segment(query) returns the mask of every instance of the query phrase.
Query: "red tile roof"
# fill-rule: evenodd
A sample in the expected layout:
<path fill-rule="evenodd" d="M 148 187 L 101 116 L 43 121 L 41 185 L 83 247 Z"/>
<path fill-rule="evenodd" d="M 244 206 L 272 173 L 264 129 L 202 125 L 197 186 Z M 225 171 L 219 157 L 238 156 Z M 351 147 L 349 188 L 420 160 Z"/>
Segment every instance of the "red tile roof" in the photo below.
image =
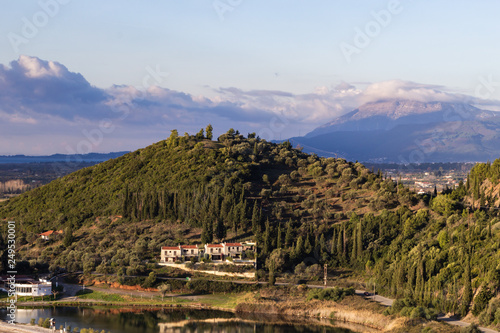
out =
<path fill-rule="evenodd" d="M 199 247 L 196 245 L 181 245 L 182 248 L 191 249 L 196 249 Z"/>
<path fill-rule="evenodd" d="M 207 244 L 207 247 L 211 248 L 218 247 L 216 248 L 220 247 L 223 247 L 223 245 L 219 244 Z"/>
<path fill-rule="evenodd" d="M 225 243 L 225 246 L 229 246 L 233 247 L 242 246 L 242 244 L 240 243 Z"/>
<path fill-rule="evenodd" d="M 160 248 L 163 250 L 180 250 L 180 247 L 178 246 L 172 247 L 167 246 Z"/>
<path fill-rule="evenodd" d="M 60 234 L 64 233 L 63 232 L 63 230 L 53 231 L 54 230 L 51 230 L 44 232 L 38 235 L 43 236 L 49 236 L 55 233 Z"/>

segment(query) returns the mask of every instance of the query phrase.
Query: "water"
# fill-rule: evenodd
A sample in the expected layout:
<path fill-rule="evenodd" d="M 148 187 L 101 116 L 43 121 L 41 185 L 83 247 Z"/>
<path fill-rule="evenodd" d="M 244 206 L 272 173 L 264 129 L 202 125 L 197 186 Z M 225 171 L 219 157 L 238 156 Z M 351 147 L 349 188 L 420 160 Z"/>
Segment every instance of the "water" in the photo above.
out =
<path fill-rule="evenodd" d="M 49 308 L 17 309 L 16 321 L 20 323 L 29 323 L 33 317 L 37 323 L 39 318 L 55 318 L 57 329 L 61 325 L 82 328 L 90 328 L 118 333 L 190 333 L 201 332 L 242 333 L 265 332 L 292 333 L 296 332 L 309 333 L 349 333 L 354 331 L 346 328 L 332 327 L 332 322 L 328 320 L 322 320 L 313 319 L 302 321 L 273 316 L 249 315 L 241 316 L 226 312 L 184 309 L 180 310 L 131 308 L 65 307 Z M 4 308 L 0 312 L 0 319 L 6 320 L 6 312 Z"/>

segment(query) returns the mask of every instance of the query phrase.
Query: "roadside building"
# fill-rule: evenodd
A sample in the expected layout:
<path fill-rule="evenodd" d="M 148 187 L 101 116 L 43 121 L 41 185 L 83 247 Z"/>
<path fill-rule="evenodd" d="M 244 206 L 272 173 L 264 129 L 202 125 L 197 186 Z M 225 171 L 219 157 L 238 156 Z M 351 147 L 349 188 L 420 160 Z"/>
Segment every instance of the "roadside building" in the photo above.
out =
<path fill-rule="evenodd" d="M 46 296 L 51 295 L 52 291 L 52 283 L 46 280 L 38 281 L 30 277 L 20 275 L 15 277 L 14 284 L 15 291 L 17 296 L 30 296 L 34 297 L 41 296 Z M 12 289 L 10 283 L 13 281 L 9 281 L 9 276 L 8 275 L 0 277 L 0 289 L 7 291 Z"/>

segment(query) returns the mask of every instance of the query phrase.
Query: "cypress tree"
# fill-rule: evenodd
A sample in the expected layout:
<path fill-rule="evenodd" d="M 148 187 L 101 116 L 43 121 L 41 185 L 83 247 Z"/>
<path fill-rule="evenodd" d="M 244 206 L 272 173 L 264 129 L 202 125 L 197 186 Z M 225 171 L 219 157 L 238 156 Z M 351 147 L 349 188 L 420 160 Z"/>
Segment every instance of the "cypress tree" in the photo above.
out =
<path fill-rule="evenodd" d="M 351 253 L 351 262 L 353 263 L 357 261 L 357 245 L 356 228 L 357 230 L 356 226 L 353 230 L 352 235 L 352 241 L 353 241 Z"/>
<path fill-rule="evenodd" d="M 128 183 L 125 188 L 125 192 L 124 197 L 122 209 L 122 215 L 125 219 L 129 218 L 130 205 L 129 190 Z"/>
<path fill-rule="evenodd" d="M 345 223 L 343 223 L 343 245 L 342 256 L 345 260 L 347 253 L 347 243 L 345 227 Z"/>
<path fill-rule="evenodd" d="M 221 241 L 226 237 L 226 228 L 222 219 L 223 218 L 218 218 L 220 219 L 217 219 L 216 229 L 215 230 L 216 236 L 220 242 Z"/>
<path fill-rule="evenodd" d="M 357 234 L 357 257 L 360 261 L 363 254 L 363 250 L 362 233 L 362 227 L 361 222 L 358 223 Z"/>
<path fill-rule="evenodd" d="M 322 258 L 323 256 L 323 254 L 327 252 L 326 242 L 325 239 L 324 234 L 321 234 L 321 236 L 319 242 L 320 254 Z"/>
<path fill-rule="evenodd" d="M 332 237 L 331 242 L 330 254 L 333 256 L 335 254 L 336 250 L 336 231 L 334 228 Z"/>
<path fill-rule="evenodd" d="M 252 230 L 254 234 L 255 235 L 257 235 L 259 233 L 260 229 L 260 223 L 259 212 L 257 204 L 257 200 L 255 200 L 254 205 L 252 212 Z"/>
<path fill-rule="evenodd" d="M 294 254 L 295 258 L 300 259 L 304 254 L 304 245 L 302 236 L 299 236 L 294 250 Z"/>
<path fill-rule="evenodd" d="M 63 240 L 63 245 L 66 247 L 70 247 L 73 242 L 74 238 L 73 237 L 73 230 L 72 226 L 69 226 L 66 230 Z"/>
<path fill-rule="evenodd" d="M 337 249 L 337 253 L 336 253 L 338 257 L 343 257 L 343 245 L 342 234 L 342 230 L 339 229 L 338 231 L 337 238 L 337 245 L 336 243 Z"/>
<path fill-rule="evenodd" d="M 287 248 L 292 245 L 293 238 L 292 231 L 292 220 L 290 219 L 287 224 L 287 227 L 285 239 L 285 248 Z"/>
<path fill-rule="evenodd" d="M 270 253 L 271 249 L 271 228 L 269 220 L 267 220 L 265 225 L 264 240 L 263 254 L 266 255 L 267 255 Z"/>
<path fill-rule="evenodd" d="M 305 253 L 309 255 L 312 252 L 313 248 L 310 241 L 309 236 L 308 234 L 306 237 L 306 239 L 304 245 L 304 249 Z"/>
<path fill-rule="evenodd" d="M 462 298 L 461 311 L 461 316 L 464 317 L 466 316 L 469 310 L 469 307 L 472 300 L 471 274 L 470 271 L 470 258 L 468 254 L 466 256 L 465 262 L 464 283 L 464 293 Z"/>
<path fill-rule="evenodd" d="M 283 248 L 282 247 L 282 238 L 281 223 L 278 227 L 277 236 L 277 243 L 276 247 L 279 249 Z"/>

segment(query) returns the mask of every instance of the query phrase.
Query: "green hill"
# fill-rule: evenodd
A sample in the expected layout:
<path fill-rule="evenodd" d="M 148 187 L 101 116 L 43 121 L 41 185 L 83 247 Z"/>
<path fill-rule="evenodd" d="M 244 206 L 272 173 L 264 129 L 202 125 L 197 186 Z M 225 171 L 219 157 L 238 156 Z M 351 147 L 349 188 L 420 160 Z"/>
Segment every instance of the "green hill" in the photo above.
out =
<path fill-rule="evenodd" d="M 168 139 L 110 161 L 81 170 L 1 204 L 0 219 L 16 220 L 19 270 L 64 269 L 105 272 L 148 273 L 150 263 L 158 261 L 161 246 L 183 243 L 252 239 L 258 242 L 261 267 L 272 270 L 278 275 L 286 272 L 319 277 L 325 262 L 332 269 L 350 270 L 356 278 L 374 283 L 379 291 L 394 297 L 412 299 L 410 303 L 434 307 L 440 311 L 467 314 L 470 305 L 483 322 L 488 324 L 495 320 L 498 303 L 493 297 L 500 286 L 500 263 L 497 211 L 492 209 L 475 210 L 466 202 L 474 187 L 471 179 L 457 190 L 434 197 L 418 196 L 394 181 L 373 173 L 360 164 L 332 158 L 322 158 L 293 149 L 289 143 L 273 144 L 250 135 L 246 138 L 231 129 L 215 141 L 201 130 L 198 134 L 179 136 L 175 130 Z M 44 242 L 36 236 L 41 231 L 64 229 L 66 234 Z M 479 293 L 472 304 L 473 291 Z"/>

